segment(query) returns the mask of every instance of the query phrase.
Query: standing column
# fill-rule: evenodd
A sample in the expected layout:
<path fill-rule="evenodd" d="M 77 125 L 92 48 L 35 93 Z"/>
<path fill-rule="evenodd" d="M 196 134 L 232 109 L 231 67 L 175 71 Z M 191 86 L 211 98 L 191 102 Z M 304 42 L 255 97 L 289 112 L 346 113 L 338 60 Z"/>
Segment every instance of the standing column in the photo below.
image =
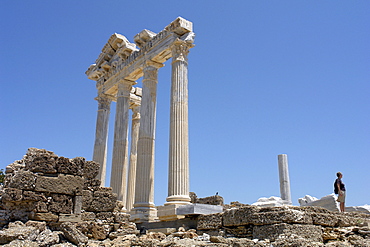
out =
<path fill-rule="evenodd" d="M 118 200 L 122 201 L 124 206 L 126 203 L 126 193 L 127 161 L 128 153 L 127 155 L 128 145 L 128 129 L 129 107 L 129 103 L 130 91 L 132 86 L 136 82 L 125 80 L 121 80 L 118 84 L 118 88 L 116 110 L 115 120 L 114 139 L 113 150 L 112 165 L 110 186 L 111 186 L 113 190 L 118 196 Z"/>
<path fill-rule="evenodd" d="M 282 154 L 278 155 L 279 177 L 280 179 L 280 192 L 282 200 L 284 200 L 287 204 L 291 205 L 292 203 L 291 199 L 290 184 L 287 155 L 285 154 Z"/>
<path fill-rule="evenodd" d="M 94 161 L 100 164 L 99 172 L 97 177 L 101 182 L 101 186 L 105 186 L 106 168 L 107 147 L 108 131 L 108 125 L 109 121 L 110 109 L 111 100 L 108 95 L 103 94 L 99 94 L 98 98 L 94 98 L 98 101 L 98 109 L 96 125 L 95 143 L 94 146 L 93 161 Z"/>
<path fill-rule="evenodd" d="M 129 169 L 128 176 L 127 195 L 126 208 L 128 212 L 132 209 L 134 203 L 136 178 L 137 156 L 137 146 L 139 134 L 140 118 L 140 106 L 138 105 L 132 109 L 133 113 L 132 115 L 131 136 L 131 146 L 130 150 Z"/>
<path fill-rule="evenodd" d="M 193 45 L 180 40 L 175 42 L 172 48 L 172 66 L 170 116 L 170 132 L 169 155 L 169 167 L 168 190 L 168 196 L 166 199 L 167 203 L 164 205 L 177 204 L 185 204 L 190 203 L 189 190 L 189 160 L 188 137 L 188 61 L 187 57 L 189 50 Z"/>
<path fill-rule="evenodd" d="M 154 203 L 154 151 L 155 137 L 156 115 L 156 102 L 158 69 L 164 65 L 150 61 L 147 61 L 144 66 L 144 73 L 142 82 L 143 86 L 142 91 L 142 98 L 140 110 L 140 122 L 138 146 L 137 161 L 136 186 L 135 191 L 135 199 L 134 208 L 130 219 L 136 222 L 151 221 L 157 219 L 157 212 Z"/>

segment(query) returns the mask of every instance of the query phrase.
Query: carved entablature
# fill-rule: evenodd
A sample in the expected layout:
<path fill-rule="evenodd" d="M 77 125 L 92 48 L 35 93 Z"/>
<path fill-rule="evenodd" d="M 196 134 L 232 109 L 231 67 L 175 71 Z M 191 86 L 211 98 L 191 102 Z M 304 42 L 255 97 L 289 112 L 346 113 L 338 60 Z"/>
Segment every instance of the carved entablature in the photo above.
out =
<path fill-rule="evenodd" d="M 104 46 L 101 53 L 95 63 L 89 67 L 86 73 L 89 79 L 96 81 L 96 86 L 99 91 L 109 95 L 115 96 L 117 92 L 117 83 L 122 79 L 135 81 L 143 76 L 144 65 L 149 61 L 162 64 L 173 56 L 173 43 L 180 41 L 189 44 L 188 48 L 193 47 L 194 36 L 192 22 L 186 20 L 179 17 L 163 30 L 157 34 L 146 29 L 134 36 L 134 43 L 130 43 L 125 36 L 116 33 L 112 35 Z"/>

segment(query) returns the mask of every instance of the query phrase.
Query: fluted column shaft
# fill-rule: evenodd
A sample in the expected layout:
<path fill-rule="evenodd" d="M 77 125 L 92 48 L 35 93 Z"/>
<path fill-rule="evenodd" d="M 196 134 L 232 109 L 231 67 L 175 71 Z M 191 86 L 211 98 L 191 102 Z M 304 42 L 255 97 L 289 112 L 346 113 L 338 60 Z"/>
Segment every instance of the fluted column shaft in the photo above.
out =
<path fill-rule="evenodd" d="M 96 126 L 95 140 L 93 156 L 93 161 L 94 161 L 100 164 L 100 169 L 97 178 L 101 181 L 101 185 L 104 186 L 105 182 L 106 174 L 106 164 L 107 150 L 108 128 L 110 109 L 111 99 L 107 95 L 101 94 L 95 99 L 98 101 L 98 108 Z"/>
<path fill-rule="evenodd" d="M 128 212 L 132 209 L 134 203 L 135 195 L 136 180 L 137 154 L 137 147 L 139 134 L 140 118 L 140 106 L 136 106 L 132 109 L 133 113 L 132 115 L 131 136 L 131 146 L 130 150 L 129 167 L 128 177 L 127 194 L 126 208 Z"/>
<path fill-rule="evenodd" d="M 142 97 L 140 111 L 140 122 L 138 146 L 137 159 L 137 167 L 136 180 L 135 197 L 134 210 L 135 210 L 144 216 L 140 218 L 152 217 L 149 215 L 154 213 L 156 211 L 154 203 L 154 154 L 155 138 L 156 116 L 156 102 L 158 69 L 164 65 L 149 61 L 148 60 L 144 66 L 144 73 L 142 82 L 143 86 L 142 91 Z"/>
<path fill-rule="evenodd" d="M 135 82 L 124 80 L 122 80 L 118 85 L 117 101 L 116 106 L 115 124 L 114 135 L 113 154 L 112 161 L 111 180 L 110 185 L 115 193 L 118 195 L 118 200 L 122 201 L 124 206 L 126 203 L 126 184 L 127 180 L 128 146 L 128 130 L 129 108 L 129 103 L 130 91 L 132 86 Z"/>
<path fill-rule="evenodd" d="M 187 56 L 189 51 L 190 45 L 181 41 L 174 42 L 172 49 L 172 66 L 171 89 L 170 118 L 170 132 L 169 155 L 168 193 L 167 201 L 166 205 L 173 204 L 186 204 L 190 202 L 189 191 L 189 160 L 188 137 L 188 63 Z"/>
<path fill-rule="evenodd" d="M 285 201 L 289 204 L 293 203 L 292 202 L 291 200 L 290 183 L 288 165 L 288 159 L 286 154 L 281 154 L 279 155 L 278 156 L 279 175 L 280 185 L 280 189 L 281 199 Z"/>

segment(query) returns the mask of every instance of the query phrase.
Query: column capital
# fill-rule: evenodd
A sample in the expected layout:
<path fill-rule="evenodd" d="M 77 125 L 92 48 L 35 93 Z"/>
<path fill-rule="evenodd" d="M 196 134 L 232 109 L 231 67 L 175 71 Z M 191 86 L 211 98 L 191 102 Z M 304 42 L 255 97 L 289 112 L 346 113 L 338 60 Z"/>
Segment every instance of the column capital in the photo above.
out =
<path fill-rule="evenodd" d="M 98 101 L 98 110 L 108 110 L 110 109 L 110 105 L 112 101 L 114 98 L 112 96 L 105 94 L 101 93 L 95 98 L 94 99 Z"/>
<path fill-rule="evenodd" d="M 187 56 L 189 52 L 189 49 L 195 46 L 194 44 L 190 43 L 180 39 L 178 39 L 172 44 L 171 48 L 172 56 L 172 63 L 179 62 L 177 61 L 182 61 L 187 62 Z"/>
<path fill-rule="evenodd" d="M 137 84 L 136 83 L 135 81 L 125 80 L 126 79 L 122 79 L 118 81 L 117 86 L 118 91 L 117 92 L 117 98 L 120 97 L 130 97 L 130 93 L 133 85 Z"/>

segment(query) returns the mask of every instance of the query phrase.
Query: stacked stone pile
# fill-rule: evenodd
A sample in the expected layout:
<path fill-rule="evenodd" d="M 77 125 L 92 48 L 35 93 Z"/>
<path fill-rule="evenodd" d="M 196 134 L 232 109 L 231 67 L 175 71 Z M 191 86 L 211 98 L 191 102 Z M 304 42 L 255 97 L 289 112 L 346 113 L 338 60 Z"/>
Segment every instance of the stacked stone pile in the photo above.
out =
<path fill-rule="evenodd" d="M 358 213 L 342 213 L 329 211 L 323 208 L 313 207 L 301 207 L 287 206 L 267 208 L 252 206 L 230 209 L 218 214 L 206 215 L 199 216 L 197 228 L 199 234 L 206 233 L 213 236 L 232 237 L 255 239 L 268 239 L 272 242 L 280 241 L 288 239 L 293 242 L 300 242 L 304 241 L 312 243 L 326 243 L 338 241 L 361 243 L 359 246 L 370 246 L 370 232 L 368 226 L 370 219 L 370 215 Z"/>

